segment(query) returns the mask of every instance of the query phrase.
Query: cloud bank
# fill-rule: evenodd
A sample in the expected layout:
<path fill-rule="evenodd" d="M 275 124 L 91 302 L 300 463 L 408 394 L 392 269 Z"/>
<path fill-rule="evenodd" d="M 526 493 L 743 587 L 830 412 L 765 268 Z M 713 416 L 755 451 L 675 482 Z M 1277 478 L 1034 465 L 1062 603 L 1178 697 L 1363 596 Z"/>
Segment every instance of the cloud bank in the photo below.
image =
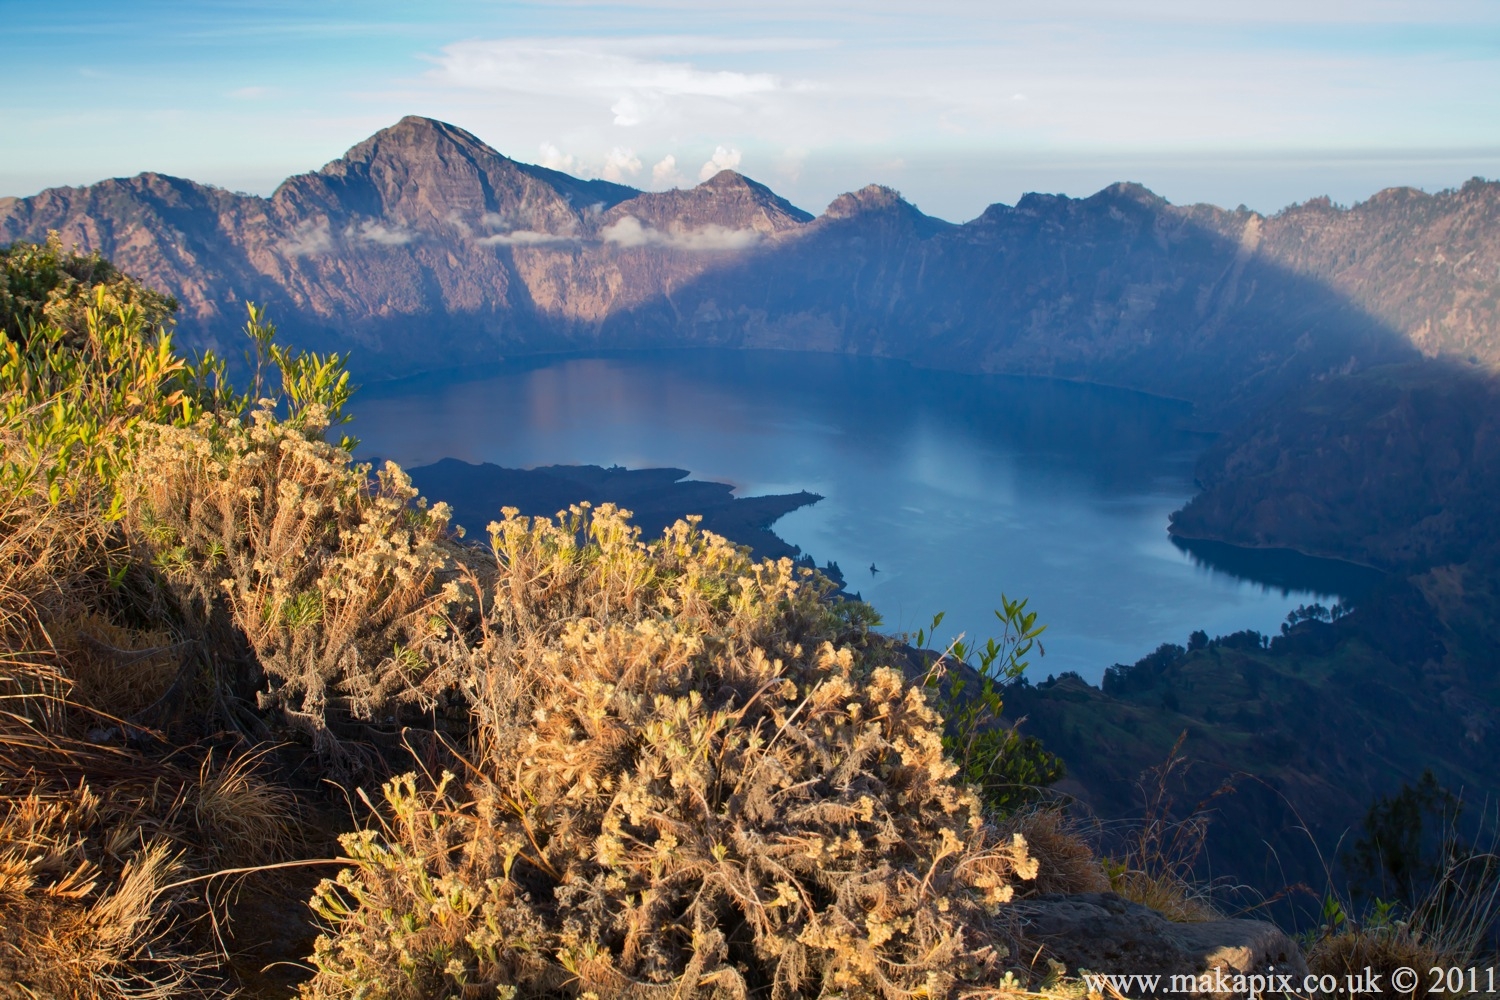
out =
<path fill-rule="evenodd" d="M 606 242 L 626 248 L 634 248 L 652 246 L 687 252 L 733 251 L 747 249 L 760 241 L 762 234 L 752 229 L 737 230 L 715 225 L 710 225 L 694 230 L 675 232 L 666 232 L 644 224 L 634 216 L 626 216 L 600 231 L 600 236 Z"/>

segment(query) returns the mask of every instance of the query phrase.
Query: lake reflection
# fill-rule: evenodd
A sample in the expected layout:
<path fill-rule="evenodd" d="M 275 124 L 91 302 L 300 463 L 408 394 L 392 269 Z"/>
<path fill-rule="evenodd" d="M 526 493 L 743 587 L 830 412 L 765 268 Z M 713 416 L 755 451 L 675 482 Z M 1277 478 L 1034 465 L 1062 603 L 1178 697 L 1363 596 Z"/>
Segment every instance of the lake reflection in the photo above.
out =
<path fill-rule="evenodd" d="M 1276 564 L 1264 584 L 1223 571 L 1224 560 L 1196 560 L 1168 539 L 1166 517 L 1192 494 L 1191 464 L 1209 438 L 1185 429 L 1188 406 L 1126 391 L 1047 380 L 946 374 L 875 359 L 778 352 L 664 351 L 520 362 L 466 375 L 368 387 L 356 397 L 353 432 L 364 440 L 361 450 L 416 467 L 446 457 L 513 467 L 571 464 L 688 468 L 695 478 L 732 483 L 740 496 L 810 490 L 827 498 L 778 521 L 776 532 L 819 560 L 839 562 L 849 584 L 882 613 L 888 629 L 914 631 L 945 610 L 944 632 L 989 637 L 1001 594 L 1027 597 L 1047 629 L 1045 658 L 1032 662 L 1033 679 L 1071 669 L 1096 682 L 1108 665 L 1137 659 L 1164 641 L 1183 642 L 1194 628 L 1213 635 L 1250 628 L 1273 634 L 1291 606 L 1335 597 L 1315 572 Z"/>

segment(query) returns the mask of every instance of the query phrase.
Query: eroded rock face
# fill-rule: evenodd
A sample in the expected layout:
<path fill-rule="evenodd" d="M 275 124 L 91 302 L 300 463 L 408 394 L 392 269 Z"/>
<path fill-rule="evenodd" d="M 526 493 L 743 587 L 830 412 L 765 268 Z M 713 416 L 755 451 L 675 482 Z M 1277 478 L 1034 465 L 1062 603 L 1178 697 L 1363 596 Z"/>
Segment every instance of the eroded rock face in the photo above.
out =
<path fill-rule="evenodd" d="M 1237 975 L 1290 976 L 1290 982 L 1299 988 L 1308 970 L 1299 947 L 1274 925 L 1261 921 L 1239 919 L 1192 923 L 1172 923 L 1158 913 L 1110 892 L 1072 895 L 1049 895 L 1018 901 L 1013 908 L 1023 921 L 1022 931 L 1027 941 L 1044 949 L 1042 954 L 1066 965 L 1070 976 L 1085 971 L 1104 975 L 1160 977 L 1155 989 L 1141 980 L 1118 980 L 1116 986 L 1127 996 L 1166 995 L 1174 977 L 1193 976 L 1195 996 L 1225 1000 L 1237 995 L 1232 985 Z"/>
<path fill-rule="evenodd" d="M 816 219 L 756 182 L 728 170 L 689 190 L 648 193 L 509 160 L 461 128 L 410 116 L 315 172 L 290 178 L 268 199 L 152 174 L 0 201 L 0 241 L 43 238 L 50 229 L 183 301 L 182 333 L 191 346 L 234 345 L 245 299 L 261 302 L 297 342 L 321 348 L 354 348 L 364 376 L 459 365 L 527 352 L 653 346 L 746 346 L 867 353 L 963 370 L 1043 374 L 1125 385 L 1241 412 L 1289 387 L 1332 374 L 1427 355 L 1449 354 L 1500 365 L 1500 300 L 1493 294 L 1500 265 L 1500 184 L 1477 181 L 1438 196 L 1394 188 L 1348 210 L 1318 200 L 1274 215 L 1171 204 L 1136 184 L 1116 184 L 1086 199 L 1034 194 L 959 226 L 926 216 L 888 187 L 871 186 L 838 198 Z"/>

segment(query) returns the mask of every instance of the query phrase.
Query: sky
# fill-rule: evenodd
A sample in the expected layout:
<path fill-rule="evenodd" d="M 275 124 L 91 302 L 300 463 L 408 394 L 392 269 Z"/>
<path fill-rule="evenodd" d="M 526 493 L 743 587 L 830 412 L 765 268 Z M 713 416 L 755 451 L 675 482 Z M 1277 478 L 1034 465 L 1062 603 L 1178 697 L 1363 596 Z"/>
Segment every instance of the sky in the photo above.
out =
<path fill-rule="evenodd" d="M 48 0 L 0 0 L 0 197 L 152 170 L 264 195 L 287 176 L 318 168 L 367 136 L 411 113 L 459 124 L 511 158 L 651 189 L 693 185 L 722 167 L 738 168 L 815 214 L 839 194 L 875 182 L 895 187 L 927 213 L 960 222 L 1031 190 L 1084 196 L 1116 180 L 1138 181 L 1178 204 L 1203 201 L 1270 212 L 1321 194 L 1347 205 L 1394 184 L 1439 191 L 1475 176 L 1500 179 L 1500 0 L 902 0 L 634 0 L 542 3 L 361 0 Z"/>

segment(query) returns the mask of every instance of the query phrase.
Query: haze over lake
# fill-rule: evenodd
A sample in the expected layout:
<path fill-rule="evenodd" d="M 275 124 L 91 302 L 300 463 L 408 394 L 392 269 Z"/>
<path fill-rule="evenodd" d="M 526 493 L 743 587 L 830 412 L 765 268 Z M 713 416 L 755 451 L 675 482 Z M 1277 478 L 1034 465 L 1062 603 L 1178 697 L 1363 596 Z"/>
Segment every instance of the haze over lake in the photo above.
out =
<path fill-rule="evenodd" d="M 964 375 L 915 369 L 904 363 L 818 354 L 701 350 L 526 360 L 479 371 L 366 387 L 358 396 L 352 433 L 362 438 L 361 456 L 380 455 L 412 468 L 447 457 L 521 468 L 558 464 L 684 468 L 695 478 L 731 483 L 740 496 L 808 490 L 826 498 L 778 520 L 775 532 L 822 562 L 837 561 L 854 590 L 881 612 L 887 630 L 915 631 L 944 610 L 943 639 L 961 631 L 980 641 L 991 634 L 1000 595 L 1024 597 L 1047 625 L 1046 656 L 1031 665 L 1033 680 L 1072 669 L 1095 683 L 1110 664 L 1133 661 L 1166 641 L 1182 643 L 1195 628 L 1215 635 L 1250 628 L 1273 634 L 1289 609 L 1305 602 L 1336 600 L 1317 575 L 1281 566 L 1274 587 L 1209 568 L 1175 546 L 1166 533 L 1168 515 L 1193 494 L 1192 463 L 1211 438 L 1189 430 L 1187 405 L 1121 390 L 1042 379 Z"/>

